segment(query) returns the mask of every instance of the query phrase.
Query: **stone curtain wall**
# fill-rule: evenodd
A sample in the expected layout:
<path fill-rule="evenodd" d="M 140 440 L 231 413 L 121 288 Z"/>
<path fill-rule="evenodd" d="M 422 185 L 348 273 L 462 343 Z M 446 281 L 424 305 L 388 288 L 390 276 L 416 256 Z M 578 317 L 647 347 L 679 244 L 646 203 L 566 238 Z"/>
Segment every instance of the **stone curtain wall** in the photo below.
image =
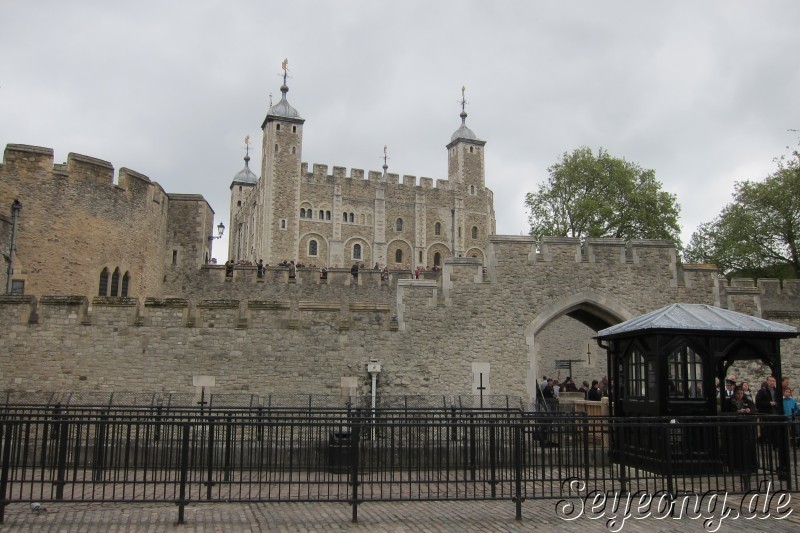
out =
<path fill-rule="evenodd" d="M 345 269 L 331 272 L 323 283 L 317 271 L 299 270 L 296 282 L 290 283 L 286 269 L 270 268 L 261 282 L 252 268 L 235 269 L 233 278 L 226 278 L 222 268 L 206 267 L 194 276 L 175 274 L 165 286 L 174 298 L 125 299 L 72 297 L 3 297 L 0 301 L 0 387 L 22 390 L 64 389 L 192 392 L 193 375 L 215 376 L 218 392 L 293 393 L 339 393 L 344 383 L 354 383 L 358 394 L 370 393 L 366 365 L 372 357 L 380 360 L 379 394 L 474 394 L 477 381 L 473 369 L 481 369 L 492 394 L 531 395 L 540 375 L 553 373 L 547 366 L 556 356 L 585 354 L 587 329 L 564 314 L 583 311 L 598 319 L 620 321 L 674 302 L 713 303 L 720 299 L 741 308 L 748 302 L 781 322 L 797 323 L 795 284 L 743 287 L 718 283 L 713 268 L 675 265 L 673 247 L 650 241 L 626 243 L 544 239 L 538 243 L 527 237 L 491 237 L 489 270 L 484 275 L 481 261 L 467 258 L 447 260 L 443 272 L 415 281 L 396 271 L 388 284 L 381 284 L 378 272 L 364 270 L 355 281 Z M 602 358 L 594 351 L 592 370 L 577 364 L 573 373 L 578 381 L 604 375 Z M 797 342 L 783 343 L 784 369 L 797 369 Z"/>
<path fill-rule="evenodd" d="M 0 205 L 9 205 L 17 197 L 23 205 L 19 220 L 15 269 L 25 281 L 25 293 L 39 295 L 97 295 L 100 273 L 105 266 L 110 274 L 119 267 L 121 276 L 127 271 L 131 274 L 130 294 L 139 296 L 160 295 L 163 273 L 169 201 L 163 189 L 145 176 L 125 168 L 119 170 L 118 184 L 114 183 L 114 168 L 110 163 L 78 154 L 69 154 L 66 164 L 53 164 L 53 149 L 21 145 L 8 145 L 5 150 L 3 164 L 0 168 Z M 198 229 L 193 237 L 194 242 L 203 242 Z"/>

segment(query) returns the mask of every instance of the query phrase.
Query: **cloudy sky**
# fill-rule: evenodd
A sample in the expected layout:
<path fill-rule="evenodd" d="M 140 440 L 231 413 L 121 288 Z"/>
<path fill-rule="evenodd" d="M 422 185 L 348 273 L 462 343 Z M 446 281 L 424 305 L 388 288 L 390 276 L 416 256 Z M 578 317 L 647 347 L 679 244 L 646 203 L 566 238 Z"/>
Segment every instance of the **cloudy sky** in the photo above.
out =
<path fill-rule="evenodd" d="M 466 85 L 468 126 L 486 142 L 486 182 L 495 194 L 498 233 L 517 235 L 528 230 L 523 196 L 547 178 L 547 168 L 564 153 L 586 144 L 653 169 L 666 190 L 678 195 L 685 244 L 699 223 L 713 219 L 730 199 L 735 181 L 763 178 L 776 168 L 773 159 L 797 144 L 800 125 L 800 73 L 796 58 L 800 46 L 799 1 L 479 1 L 149 1 L 145 2 L 0 0 L 0 144 L 17 143 L 53 147 L 57 163 L 73 151 L 140 171 L 172 193 L 201 193 L 227 226 L 230 179 L 243 167 L 243 138 L 248 134 L 260 146 L 260 128 L 271 98 L 280 98 L 280 61 L 289 58 L 289 101 L 305 119 L 303 161 L 370 170 L 381 169 L 383 146 L 388 145 L 390 173 L 446 178 L 446 144 L 460 124 L 459 90 Z M 215 246 L 215 257 L 225 259 L 228 244 L 225 238 Z M 260 168 L 260 148 L 252 156 L 251 168 Z"/>

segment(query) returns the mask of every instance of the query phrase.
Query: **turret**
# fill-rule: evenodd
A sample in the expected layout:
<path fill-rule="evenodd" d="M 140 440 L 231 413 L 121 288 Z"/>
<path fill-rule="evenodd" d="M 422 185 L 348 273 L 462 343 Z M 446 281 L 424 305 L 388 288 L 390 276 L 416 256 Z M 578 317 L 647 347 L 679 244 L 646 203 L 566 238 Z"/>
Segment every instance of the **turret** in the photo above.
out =
<path fill-rule="evenodd" d="M 260 202 L 265 211 L 263 220 L 266 222 L 263 233 L 256 243 L 256 252 L 259 257 L 278 259 L 294 259 L 297 253 L 299 234 L 299 207 L 303 119 L 289 103 L 286 96 L 289 90 L 286 84 L 288 60 L 284 60 L 282 67 L 284 71 L 284 82 L 280 89 L 282 94 L 280 101 L 276 104 L 271 106 L 262 125 L 263 137 L 262 184 Z"/>
<path fill-rule="evenodd" d="M 485 185 L 484 162 L 483 150 L 486 142 L 479 139 L 471 129 L 466 126 L 466 120 L 467 114 L 465 110 L 466 101 L 464 97 L 465 88 L 462 86 L 462 98 L 461 102 L 462 110 L 460 116 L 462 122 L 460 127 L 452 134 L 450 142 L 447 146 L 448 152 L 448 178 L 455 187 L 464 186 L 463 194 L 476 195 Z"/>
<path fill-rule="evenodd" d="M 235 261 L 246 258 L 248 250 L 244 249 L 244 239 L 241 233 L 242 222 L 239 219 L 239 215 L 246 200 L 257 184 L 258 178 L 249 168 L 249 150 L 250 146 L 249 135 L 245 139 L 246 154 L 244 158 L 245 166 L 234 177 L 230 187 L 231 193 L 229 235 L 229 248 L 228 257 Z"/>

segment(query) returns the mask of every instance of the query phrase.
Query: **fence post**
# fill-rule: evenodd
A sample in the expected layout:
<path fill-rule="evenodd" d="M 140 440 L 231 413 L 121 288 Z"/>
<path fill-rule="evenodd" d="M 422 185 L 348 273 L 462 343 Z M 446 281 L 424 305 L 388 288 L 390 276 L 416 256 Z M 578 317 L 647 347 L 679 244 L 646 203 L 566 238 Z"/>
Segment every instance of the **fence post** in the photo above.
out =
<path fill-rule="evenodd" d="M 60 421 L 57 422 L 59 441 L 57 459 L 57 463 L 56 486 L 56 499 L 59 500 L 63 499 L 63 493 L 65 484 L 66 466 L 68 447 L 68 422 L 63 415 L 59 414 Z"/>
<path fill-rule="evenodd" d="M 496 497 L 496 430 L 495 420 L 491 419 L 489 422 L 488 428 L 489 432 L 490 476 L 491 496 L 494 500 Z"/>
<path fill-rule="evenodd" d="M 12 425 L 10 422 L 4 425 L 0 424 L 0 437 L 4 441 L 2 460 L 2 466 L 0 472 L 0 524 L 4 522 L 4 512 L 6 505 L 6 497 L 9 473 L 12 438 Z"/>
<path fill-rule="evenodd" d="M 351 501 L 352 509 L 352 522 L 357 524 L 358 518 L 358 506 L 359 466 L 360 458 L 359 454 L 360 446 L 360 437 L 362 421 L 359 416 L 352 428 L 351 432 L 350 467 L 350 483 L 352 487 L 352 497 Z"/>
<path fill-rule="evenodd" d="M 190 430 L 191 432 L 190 424 L 187 422 L 182 425 L 183 428 L 180 473 L 179 502 L 178 503 L 179 509 L 178 524 L 184 524 L 184 511 L 186 503 L 186 488 L 188 475 Z"/>
<path fill-rule="evenodd" d="M 232 445 L 232 429 L 233 425 L 232 420 L 232 413 L 228 413 L 226 423 L 225 447 L 224 464 L 224 481 L 226 482 L 230 481 Z"/>
<path fill-rule="evenodd" d="M 476 442 L 474 412 L 469 415 L 470 419 L 469 433 L 470 437 L 469 439 L 470 453 L 469 461 L 470 469 L 470 480 L 475 482 L 476 476 L 476 456 L 477 452 L 476 447 Z"/>
<path fill-rule="evenodd" d="M 583 451 L 584 473 L 584 480 L 588 485 L 589 475 L 589 439 L 590 435 L 589 428 L 589 420 L 587 414 L 583 412 L 582 422 L 583 420 Z"/>
<path fill-rule="evenodd" d="M 207 500 L 212 500 L 212 489 L 214 484 L 213 477 L 214 449 L 214 423 L 212 417 L 209 416 L 208 420 L 207 465 L 207 479 L 206 483 L 207 493 Z"/>
<path fill-rule="evenodd" d="M 522 447 L 522 442 L 523 428 L 521 422 L 514 425 L 514 456 L 515 478 L 515 490 L 516 520 L 522 520 L 522 514 L 521 507 L 523 499 L 522 494 L 522 462 L 523 458 Z"/>
<path fill-rule="evenodd" d="M 102 414 L 99 419 L 96 426 L 95 447 L 93 457 L 93 480 L 98 481 L 102 480 L 105 454 L 104 445 L 105 445 L 108 415 L 106 414 Z"/>

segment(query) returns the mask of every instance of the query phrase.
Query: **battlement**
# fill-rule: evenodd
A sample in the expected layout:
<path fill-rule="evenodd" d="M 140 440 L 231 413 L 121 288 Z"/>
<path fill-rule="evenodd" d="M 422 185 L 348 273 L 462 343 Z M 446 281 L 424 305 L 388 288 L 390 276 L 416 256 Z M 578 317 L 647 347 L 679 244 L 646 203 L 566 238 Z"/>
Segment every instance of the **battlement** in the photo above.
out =
<path fill-rule="evenodd" d="M 383 183 L 411 188 L 451 190 L 449 179 L 437 179 L 426 177 L 420 177 L 418 185 L 416 176 L 387 172 L 385 175 L 382 171 L 370 170 L 365 173 L 364 169 L 351 168 L 349 174 L 346 167 L 335 166 L 329 167 L 328 165 L 315 163 L 311 165 L 311 171 L 309 171 L 309 163 L 301 162 L 301 174 L 307 182 L 323 184 L 327 183 L 342 184 L 344 180 L 349 180 L 367 183 Z"/>
<path fill-rule="evenodd" d="M 542 237 L 539 241 L 529 236 L 511 236 L 493 235 L 488 238 L 498 261 L 507 256 L 517 262 L 523 255 L 527 262 L 624 264 L 661 263 L 665 266 L 674 265 L 676 255 L 674 242 L 657 240 L 632 240 L 627 242 L 623 239 L 607 238 L 590 238 L 583 241 L 577 238 L 563 237 Z"/>
<path fill-rule="evenodd" d="M 48 175 L 71 180 L 77 183 L 87 183 L 93 186 L 108 186 L 109 190 L 121 189 L 131 196 L 148 196 L 154 188 L 158 191 L 153 193 L 153 199 L 158 201 L 165 196 L 163 189 L 143 174 L 125 167 L 120 168 L 116 185 L 114 167 L 110 162 L 98 158 L 70 152 L 65 163 L 54 163 L 53 148 L 16 144 L 8 144 L 5 149 L 3 163 L 0 167 L 0 172 L 14 175 L 19 179 L 40 179 Z"/>

